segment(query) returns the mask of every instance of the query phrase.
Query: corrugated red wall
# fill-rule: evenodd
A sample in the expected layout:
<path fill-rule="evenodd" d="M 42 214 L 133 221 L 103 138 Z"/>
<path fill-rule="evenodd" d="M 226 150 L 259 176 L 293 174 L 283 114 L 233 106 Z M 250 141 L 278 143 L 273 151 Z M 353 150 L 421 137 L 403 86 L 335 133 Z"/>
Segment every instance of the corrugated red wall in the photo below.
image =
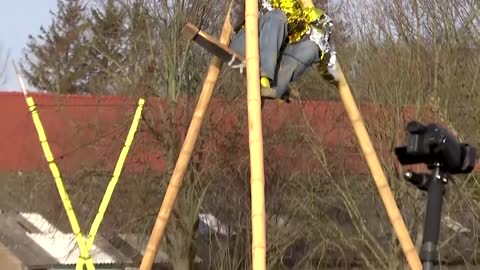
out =
<path fill-rule="evenodd" d="M 81 169 L 105 171 L 112 171 L 130 126 L 136 106 L 137 99 L 114 96 L 100 96 L 33 94 L 43 124 L 50 144 L 62 172 L 74 172 Z M 300 105 L 280 105 L 274 102 L 269 102 L 263 112 L 265 153 L 267 159 L 286 160 L 293 170 L 315 169 L 319 161 L 313 155 L 307 138 L 319 139 L 338 169 L 360 173 L 368 171 L 357 148 L 357 142 L 342 103 L 338 102 L 311 101 Z M 15 92 L 0 93 L 0 171 L 44 171 L 48 170 L 31 117 L 22 94 Z M 226 158 L 248 154 L 248 137 L 246 125 L 246 103 L 242 101 L 232 103 L 218 98 L 213 100 L 209 111 L 208 126 L 201 134 L 206 140 L 197 151 L 215 153 Z M 160 143 L 161 137 L 157 136 L 148 129 L 146 123 L 141 124 L 126 163 L 126 171 L 133 172 L 145 170 L 163 171 L 165 167 L 165 152 Z M 159 123 L 169 123 L 165 119 L 157 122 L 168 108 L 167 103 L 156 98 L 148 98 L 144 111 L 145 119 L 154 125 L 160 134 L 166 129 L 174 129 Z M 384 108 L 369 105 L 360 107 L 366 121 L 373 120 L 380 125 L 388 121 L 389 115 Z M 183 100 L 176 109 L 178 117 L 188 125 L 196 100 L 192 100 L 186 112 Z M 175 128 L 182 139 L 185 133 L 185 127 Z M 412 113 L 404 113 L 405 119 L 411 118 Z"/>

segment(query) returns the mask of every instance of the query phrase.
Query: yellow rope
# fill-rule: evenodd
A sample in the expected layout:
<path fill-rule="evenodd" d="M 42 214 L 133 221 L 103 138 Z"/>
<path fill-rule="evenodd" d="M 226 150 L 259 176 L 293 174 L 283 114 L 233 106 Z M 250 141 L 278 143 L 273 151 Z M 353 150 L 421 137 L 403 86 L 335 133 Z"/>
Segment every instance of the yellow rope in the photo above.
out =
<path fill-rule="evenodd" d="M 23 92 L 36 129 L 43 152 L 48 164 L 56 185 L 63 205 L 67 214 L 71 227 L 80 250 L 80 255 L 76 265 L 76 270 L 83 270 L 85 265 L 88 270 L 95 270 L 94 264 L 89 252 L 93 245 L 94 240 L 106 211 L 116 185 L 121 174 L 124 163 L 138 127 L 143 107 L 145 103 L 145 99 L 139 99 L 138 104 L 131 127 L 127 136 L 125 144 L 121 152 L 113 173 L 113 174 L 101 203 L 97 214 L 91 227 L 87 241 L 85 241 L 72 205 L 62 179 L 60 171 L 56 163 L 49 144 L 33 98 L 28 96 L 24 83 L 14 62 L 13 65 Z"/>
<path fill-rule="evenodd" d="M 136 111 L 132 125 L 129 132 L 124 146 L 118 160 L 113 174 L 100 205 L 99 210 L 94 220 L 91 228 L 89 234 L 86 247 L 90 249 L 93 244 L 96 235 L 101 222 L 103 218 L 107 208 L 112 196 L 114 190 L 117 183 L 129 150 L 138 127 L 139 122 L 141 117 L 141 114 L 145 101 L 141 98 L 138 103 L 137 111 Z"/>
<path fill-rule="evenodd" d="M 32 114 L 33 121 L 37 131 L 43 152 L 55 181 L 58 190 L 64 207 L 80 250 L 80 256 L 77 262 L 76 269 L 81 270 L 86 266 L 88 270 L 95 270 L 94 264 L 89 252 L 93 245 L 93 243 L 107 208 L 120 175 L 129 150 L 138 127 L 142 111 L 145 101 L 140 98 L 132 125 L 129 132 L 124 146 L 121 152 L 113 174 L 101 203 L 97 214 L 90 230 L 88 238 L 86 243 L 84 238 L 67 192 L 63 183 L 60 172 L 48 143 L 45 132 L 35 105 L 34 101 L 32 97 L 27 97 L 26 101 L 29 109 Z"/>
<path fill-rule="evenodd" d="M 141 118 L 141 113 L 145 102 L 143 99 L 139 99 L 138 106 L 131 127 L 127 136 L 125 144 L 121 152 L 113 173 L 112 177 L 108 185 L 105 193 L 103 197 L 97 214 L 92 224 L 88 237 L 86 245 L 89 251 L 93 245 L 95 238 L 106 211 L 116 185 L 118 181 L 120 175 L 129 150 L 134 137 L 137 130 L 139 122 Z M 81 258 L 80 257 L 78 263 L 81 263 Z"/>
<path fill-rule="evenodd" d="M 35 103 L 32 97 L 26 97 L 26 103 L 32 115 L 33 121 L 36 128 L 40 143 L 45 157 L 47 161 L 61 199 L 63 205 L 67 214 L 72 230 L 74 234 L 80 250 L 80 255 L 79 259 L 82 263 L 82 267 L 81 269 L 77 263 L 77 270 L 83 269 L 83 265 L 86 265 L 87 270 L 95 270 L 92 258 L 91 258 L 84 239 L 70 200 L 63 183 L 59 169 L 54 159 L 53 154 L 48 143 L 46 135 L 38 113 L 36 107 Z"/>

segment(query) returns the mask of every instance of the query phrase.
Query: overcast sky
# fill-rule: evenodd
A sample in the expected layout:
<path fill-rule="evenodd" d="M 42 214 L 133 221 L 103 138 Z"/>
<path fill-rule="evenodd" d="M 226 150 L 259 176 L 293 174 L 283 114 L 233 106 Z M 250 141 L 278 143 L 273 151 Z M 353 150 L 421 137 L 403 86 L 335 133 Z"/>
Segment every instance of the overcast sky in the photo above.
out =
<path fill-rule="evenodd" d="M 49 10 L 56 11 L 56 0 L 0 0 L 0 43 L 2 47 L 8 49 L 12 58 L 19 62 L 23 55 L 23 50 L 25 49 L 29 34 L 37 34 L 40 30 L 40 25 L 48 26 L 50 23 L 52 18 Z M 20 90 L 10 63 L 9 64 L 8 80 L 6 85 L 0 86 L 0 89 L 7 90 Z"/>

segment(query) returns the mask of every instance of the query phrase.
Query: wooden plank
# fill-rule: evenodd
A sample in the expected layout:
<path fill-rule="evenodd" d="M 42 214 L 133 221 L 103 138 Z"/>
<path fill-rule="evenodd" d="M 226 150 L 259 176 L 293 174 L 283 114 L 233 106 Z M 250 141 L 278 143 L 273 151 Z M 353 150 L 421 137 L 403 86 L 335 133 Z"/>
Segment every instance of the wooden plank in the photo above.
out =
<path fill-rule="evenodd" d="M 194 40 L 198 34 L 198 33 L 200 30 L 194 25 L 190 23 L 187 23 L 182 30 L 182 33 L 184 37 L 190 40 Z"/>
<path fill-rule="evenodd" d="M 201 30 L 197 27 L 191 23 L 187 23 L 182 31 L 183 35 L 188 39 L 192 40 L 199 45 L 214 55 L 220 58 L 223 62 L 227 62 L 231 66 L 241 65 L 244 61 L 244 57 L 228 47 L 222 44 L 216 39 L 207 33 Z"/>

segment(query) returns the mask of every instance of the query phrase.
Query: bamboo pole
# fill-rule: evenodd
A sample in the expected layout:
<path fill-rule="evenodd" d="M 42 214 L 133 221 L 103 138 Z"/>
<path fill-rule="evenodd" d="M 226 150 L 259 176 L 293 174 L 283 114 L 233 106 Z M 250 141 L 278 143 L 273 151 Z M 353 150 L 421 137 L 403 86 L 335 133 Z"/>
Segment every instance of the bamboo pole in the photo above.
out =
<path fill-rule="evenodd" d="M 422 269 L 421 261 L 415 248 L 394 197 L 373 146 L 358 108 L 356 105 L 345 77 L 338 64 L 340 79 L 338 85 L 338 89 L 346 110 L 352 123 L 353 127 L 358 139 L 363 153 L 383 202 L 390 220 L 401 246 L 410 268 L 415 270 Z"/>
<path fill-rule="evenodd" d="M 422 265 L 414 245 L 411 239 L 407 228 L 402 217 L 379 160 L 369 136 L 362 118 L 344 74 L 337 61 L 339 81 L 337 85 L 338 89 L 348 115 L 352 124 L 363 153 L 383 202 L 390 220 L 401 246 L 410 268 L 415 270 L 422 269 Z M 301 0 L 303 7 L 312 7 L 314 6 L 311 0 Z"/>
<path fill-rule="evenodd" d="M 266 269 L 266 245 L 265 212 L 265 201 L 264 186 L 265 188 L 262 124 L 261 111 L 260 84 L 259 49 L 259 43 L 258 39 L 259 35 L 258 22 L 258 0 L 247 0 L 245 10 L 246 57 L 247 84 L 248 117 L 251 175 L 251 208 L 252 230 L 252 265 L 254 270 L 262 270 Z"/>
<path fill-rule="evenodd" d="M 144 252 L 144 255 L 139 270 L 150 270 L 152 266 L 161 242 L 173 207 L 189 163 L 200 131 L 202 126 L 205 115 L 210 103 L 217 80 L 219 76 L 222 65 L 222 61 L 218 57 L 214 57 L 210 63 L 207 75 L 204 81 L 203 87 L 190 125 L 171 178 L 163 201 L 155 222 L 150 238 Z M 219 40 L 223 44 L 228 44 L 231 37 L 232 31 L 228 11 Z"/>

